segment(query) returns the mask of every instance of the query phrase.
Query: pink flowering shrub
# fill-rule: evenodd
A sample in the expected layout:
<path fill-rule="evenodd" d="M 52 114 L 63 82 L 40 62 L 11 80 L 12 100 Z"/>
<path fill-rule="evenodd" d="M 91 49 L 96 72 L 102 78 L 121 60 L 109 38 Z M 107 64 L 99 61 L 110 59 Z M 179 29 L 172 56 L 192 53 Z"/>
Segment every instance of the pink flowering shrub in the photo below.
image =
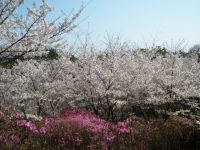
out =
<path fill-rule="evenodd" d="M 177 117 L 172 117 L 168 120 L 157 119 L 146 121 L 137 117 L 132 117 L 116 124 L 114 124 L 82 109 L 74 108 L 69 108 L 63 109 L 60 113 L 60 115 L 54 118 L 45 118 L 41 121 L 34 121 L 26 120 L 20 113 L 13 109 L 9 108 L 0 108 L 0 149 L 92 149 L 100 149 L 104 150 L 109 149 L 182 149 L 191 147 L 195 149 L 199 147 L 198 139 L 200 135 L 199 129 L 195 128 L 192 121 L 188 119 Z"/>

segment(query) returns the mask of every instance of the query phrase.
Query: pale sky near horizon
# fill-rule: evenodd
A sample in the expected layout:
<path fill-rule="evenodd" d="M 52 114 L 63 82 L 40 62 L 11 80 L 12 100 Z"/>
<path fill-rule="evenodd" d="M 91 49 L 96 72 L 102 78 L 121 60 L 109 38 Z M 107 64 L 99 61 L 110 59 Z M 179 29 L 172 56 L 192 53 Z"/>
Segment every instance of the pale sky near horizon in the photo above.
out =
<path fill-rule="evenodd" d="M 123 40 L 126 40 L 134 42 L 150 41 L 155 40 L 159 42 L 171 41 L 172 40 L 176 41 L 179 39 L 184 39 L 191 45 L 200 43 L 200 8 L 200 0 L 93 0 L 86 8 L 79 19 L 81 23 L 77 31 L 83 32 L 90 32 L 93 40 L 94 38 L 94 42 L 103 40 L 106 34 L 120 34 Z M 55 8 L 55 16 L 59 16 L 61 9 L 67 13 L 69 13 L 73 7 L 76 11 L 81 6 L 82 2 L 86 4 L 90 0 L 49 0 L 49 4 Z M 25 5 L 30 5 L 34 0 L 28 0 Z M 35 0 L 36 4 L 40 2 L 40 0 Z"/>

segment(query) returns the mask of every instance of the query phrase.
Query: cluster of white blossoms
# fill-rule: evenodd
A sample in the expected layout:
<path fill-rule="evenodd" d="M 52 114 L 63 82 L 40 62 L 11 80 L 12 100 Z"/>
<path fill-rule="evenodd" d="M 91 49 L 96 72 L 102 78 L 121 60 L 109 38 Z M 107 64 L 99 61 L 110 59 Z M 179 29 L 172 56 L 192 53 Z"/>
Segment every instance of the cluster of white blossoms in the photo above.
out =
<path fill-rule="evenodd" d="M 128 51 L 124 51 L 123 47 L 117 47 L 117 49 L 107 49 L 103 52 L 93 51 L 89 48 L 88 51 L 82 50 L 74 61 L 71 60 L 71 55 L 64 53 L 60 54 L 59 58 L 54 60 L 46 60 L 40 61 L 32 59 L 25 61 L 18 61 L 17 65 L 10 69 L 1 68 L 1 84 L 0 88 L 5 101 L 15 105 L 24 104 L 26 109 L 30 109 L 35 112 L 42 113 L 41 111 L 48 111 L 55 113 L 57 108 L 68 105 L 88 106 L 97 112 L 103 109 L 113 109 L 123 107 L 128 104 L 135 103 L 139 104 L 148 103 L 159 103 L 172 102 L 178 100 L 186 100 L 190 97 L 200 97 L 199 88 L 200 90 L 200 65 L 197 61 L 197 57 L 193 56 L 182 57 L 179 53 L 169 52 L 164 55 L 157 55 L 155 50 L 145 52 L 138 50 L 131 49 Z M 155 58 L 152 51 L 155 51 L 156 56 Z M 147 53 L 151 53 L 151 55 L 147 55 Z"/>

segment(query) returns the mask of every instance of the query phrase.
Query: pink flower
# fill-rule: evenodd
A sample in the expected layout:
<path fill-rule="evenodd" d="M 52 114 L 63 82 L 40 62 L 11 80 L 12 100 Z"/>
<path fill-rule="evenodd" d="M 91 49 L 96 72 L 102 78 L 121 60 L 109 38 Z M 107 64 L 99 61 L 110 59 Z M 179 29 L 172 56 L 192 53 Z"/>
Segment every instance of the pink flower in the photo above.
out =
<path fill-rule="evenodd" d="M 106 137 L 106 139 L 108 142 L 112 142 L 115 138 L 115 136 L 114 135 L 110 135 Z"/>
<path fill-rule="evenodd" d="M 29 121 L 23 120 L 19 120 L 21 121 L 17 121 L 17 125 L 19 126 L 23 126 L 28 128 L 28 129 L 34 133 L 39 133 L 39 132 L 36 125 L 33 123 Z"/>
<path fill-rule="evenodd" d="M 21 121 L 17 121 L 17 125 L 20 126 L 25 126 L 27 122 L 26 120 L 19 120 Z"/>
<path fill-rule="evenodd" d="M 0 113 L 0 117 L 4 117 L 4 114 L 1 110 Z"/>
<path fill-rule="evenodd" d="M 40 128 L 39 132 L 43 134 L 44 134 L 48 131 L 47 130 L 45 127 L 41 127 L 43 128 Z"/>
<path fill-rule="evenodd" d="M 14 116 L 18 119 L 23 117 L 22 116 L 19 112 L 15 110 L 14 112 Z"/>

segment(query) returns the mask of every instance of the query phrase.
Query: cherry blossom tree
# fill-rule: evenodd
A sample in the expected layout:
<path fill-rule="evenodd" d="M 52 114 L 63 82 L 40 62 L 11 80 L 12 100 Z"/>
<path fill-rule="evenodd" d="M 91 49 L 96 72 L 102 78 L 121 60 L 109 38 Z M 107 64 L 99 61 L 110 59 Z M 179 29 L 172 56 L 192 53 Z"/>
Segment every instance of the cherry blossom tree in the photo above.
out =
<path fill-rule="evenodd" d="M 53 8 L 49 6 L 47 0 L 42 0 L 40 5 L 38 7 L 34 4 L 28 9 L 27 14 L 20 15 L 18 12 L 25 0 L 2 0 L 0 3 L 0 67 L 0 78 L 0 89 L 1 97 L 6 103 L 16 105 L 14 106 L 23 105 L 27 108 L 32 110 L 37 110 L 39 116 L 43 110 L 44 113 L 44 107 L 43 103 L 48 104 L 53 112 L 57 105 L 57 101 L 62 98 L 66 98 L 67 92 L 61 94 L 59 91 L 64 91 L 65 86 L 71 79 L 69 72 L 64 71 L 70 61 L 61 55 L 67 44 L 65 38 L 73 29 L 77 27 L 77 20 L 85 7 L 86 6 L 81 6 L 77 12 L 73 14 L 73 12 L 67 16 L 60 16 L 53 20 L 49 20 L 48 16 L 53 12 Z M 37 61 L 36 56 L 39 57 L 43 56 L 48 53 L 53 48 L 59 56 L 59 60 L 49 62 L 45 61 Z M 3 67 L 11 64 L 11 69 L 5 68 Z M 13 63 L 17 64 L 13 67 Z M 53 101 L 54 97 L 56 102 Z"/>
<path fill-rule="evenodd" d="M 46 0 L 43 0 L 38 8 L 34 3 L 32 7 L 28 8 L 28 12 L 22 16 L 16 11 L 23 5 L 24 0 L 2 0 L 0 6 L 0 63 L 3 64 L 11 62 L 21 58 L 40 56 L 47 53 L 49 48 L 52 48 L 58 50 L 63 50 L 66 45 L 64 38 L 70 31 L 77 27 L 76 21 L 80 15 L 84 8 L 84 6 L 81 7 L 78 12 L 73 15 L 65 17 L 63 20 L 60 20 L 61 17 L 56 18 L 55 20 L 51 20 L 46 17 L 53 12 L 53 8 L 49 6 Z"/>

